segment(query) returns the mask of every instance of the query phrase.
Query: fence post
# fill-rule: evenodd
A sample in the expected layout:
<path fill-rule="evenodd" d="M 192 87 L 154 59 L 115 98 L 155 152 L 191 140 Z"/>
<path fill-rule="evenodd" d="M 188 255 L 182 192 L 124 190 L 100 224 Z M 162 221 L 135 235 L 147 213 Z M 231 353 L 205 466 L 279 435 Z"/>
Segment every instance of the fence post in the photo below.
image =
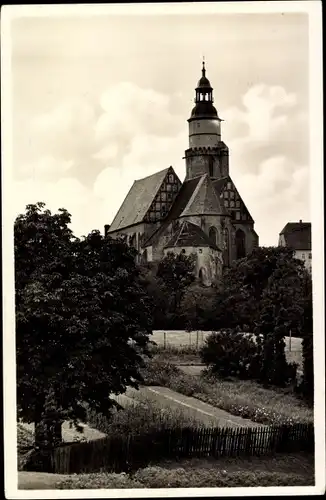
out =
<path fill-rule="evenodd" d="M 198 352 L 199 344 L 199 332 L 197 329 L 196 336 L 196 349 Z"/>
<path fill-rule="evenodd" d="M 292 333 L 290 328 L 290 332 L 288 333 L 290 333 L 289 338 L 289 352 L 291 352 L 292 337 Z"/>
<path fill-rule="evenodd" d="M 164 334 L 164 349 L 166 349 L 166 333 L 165 330 L 163 336 Z"/>

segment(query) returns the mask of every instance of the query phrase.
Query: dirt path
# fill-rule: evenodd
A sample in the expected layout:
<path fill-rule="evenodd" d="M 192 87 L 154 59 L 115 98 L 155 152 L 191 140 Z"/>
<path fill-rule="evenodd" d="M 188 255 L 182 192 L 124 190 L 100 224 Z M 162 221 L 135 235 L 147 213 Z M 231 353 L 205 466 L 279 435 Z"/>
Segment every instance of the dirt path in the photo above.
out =
<path fill-rule="evenodd" d="M 128 397 L 135 400 L 145 398 L 157 403 L 163 408 L 183 409 L 189 415 L 193 417 L 199 422 L 207 426 L 236 427 L 262 427 L 262 425 L 240 417 L 232 415 L 225 411 L 203 402 L 193 397 L 188 397 L 164 387 L 155 386 L 149 387 L 141 387 L 138 392 L 134 389 L 128 388 L 127 393 Z"/>

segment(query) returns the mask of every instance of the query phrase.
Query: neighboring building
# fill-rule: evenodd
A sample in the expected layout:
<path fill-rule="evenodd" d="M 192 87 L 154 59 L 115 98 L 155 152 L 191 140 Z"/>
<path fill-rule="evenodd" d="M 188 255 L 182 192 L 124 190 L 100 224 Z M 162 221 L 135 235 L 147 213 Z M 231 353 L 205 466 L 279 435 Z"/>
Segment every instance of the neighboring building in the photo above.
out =
<path fill-rule="evenodd" d="M 281 232 L 279 236 L 279 245 L 293 248 L 295 251 L 295 257 L 301 260 L 305 263 L 305 267 L 311 272 L 312 267 L 311 239 L 311 223 L 304 222 L 303 223 L 301 219 L 299 222 L 288 222 Z"/>
<path fill-rule="evenodd" d="M 229 174 L 229 149 L 221 139 L 221 120 L 213 103 L 213 89 L 206 75 L 205 66 L 203 62 L 202 76 L 197 85 L 195 97 L 195 105 L 188 120 L 189 126 L 189 147 L 185 152 L 186 176 L 183 184 L 171 167 L 140 180 L 135 181 L 110 226 L 106 226 L 106 234 L 114 238 L 122 236 L 139 251 L 143 262 L 160 261 L 168 252 L 192 254 L 197 254 L 196 276 L 201 278 L 202 283 L 209 286 L 221 275 L 223 266 L 229 266 L 233 260 L 246 256 L 258 243 L 258 236 L 254 229 L 254 221 Z"/>

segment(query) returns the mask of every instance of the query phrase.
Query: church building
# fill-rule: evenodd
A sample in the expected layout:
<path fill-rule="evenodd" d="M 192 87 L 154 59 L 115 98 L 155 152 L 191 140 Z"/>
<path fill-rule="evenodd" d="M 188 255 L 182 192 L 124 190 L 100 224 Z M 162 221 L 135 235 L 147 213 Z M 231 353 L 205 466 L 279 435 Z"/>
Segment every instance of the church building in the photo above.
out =
<path fill-rule="evenodd" d="M 234 260 L 245 257 L 258 243 L 258 236 L 254 229 L 254 221 L 229 174 L 229 150 L 221 137 L 221 124 L 222 120 L 213 104 L 213 89 L 206 75 L 205 63 L 203 62 L 202 75 L 195 91 L 195 105 L 188 120 L 189 126 L 189 146 L 185 152 L 186 175 L 183 183 L 179 179 L 172 166 L 140 180 L 135 181 L 113 220 L 111 225 L 105 226 L 105 234 L 113 238 L 122 237 L 139 251 L 139 260 L 144 263 L 159 261 L 170 252 L 196 255 L 195 273 L 204 285 L 209 286 L 220 277 L 224 266 L 229 266 Z"/>

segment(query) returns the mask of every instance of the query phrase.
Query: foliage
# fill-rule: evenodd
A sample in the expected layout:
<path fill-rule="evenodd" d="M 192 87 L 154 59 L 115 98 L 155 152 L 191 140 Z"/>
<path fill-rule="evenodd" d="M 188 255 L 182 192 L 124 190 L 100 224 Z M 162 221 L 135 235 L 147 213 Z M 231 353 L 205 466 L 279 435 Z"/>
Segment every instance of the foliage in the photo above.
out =
<path fill-rule="evenodd" d="M 198 427 L 199 425 L 195 419 L 186 415 L 183 411 L 170 408 L 163 409 L 152 401 L 142 398 L 120 410 L 114 409 L 109 418 L 92 410 L 89 409 L 87 417 L 89 423 L 102 432 L 109 436 L 122 435 L 134 435 L 145 434 L 166 429 L 178 429 L 184 427 Z"/>
<path fill-rule="evenodd" d="M 153 467 L 154 466 L 141 469 L 132 477 L 137 481 L 142 483 L 147 488 L 162 488 L 166 487 L 177 488 L 193 488 L 216 487 L 250 487 L 261 486 L 288 486 L 307 485 L 307 479 L 298 474 L 292 474 L 277 472 L 270 472 L 236 471 L 230 472 L 216 468 L 184 468 L 180 467 L 172 469 L 165 469 L 159 466 Z"/>
<path fill-rule="evenodd" d="M 137 480 L 124 473 L 117 474 L 115 473 L 105 473 L 101 473 L 81 474 L 77 474 L 69 476 L 64 480 L 59 481 L 54 485 L 54 489 L 120 489 L 144 488 L 144 485 Z"/>
<path fill-rule="evenodd" d="M 165 286 L 171 298 L 170 307 L 170 313 L 175 314 L 180 307 L 186 288 L 195 280 L 194 273 L 195 259 L 193 255 L 187 256 L 181 253 L 176 255 L 170 251 L 165 258 L 159 263 L 157 271 L 157 276 Z"/>
<path fill-rule="evenodd" d="M 129 475 L 125 473 L 117 474 L 99 473 L 71 475 L 64 479 L 59 481 L 54 485 L 54 489 L 115 489 L 138 488 L 186 488 L 209 487 L 256 487 L 258 483 L 261 487 L 290 486 L 306 486 L 313 485 L 313 473 L 308 477 L 299 473 L 286 472 L 254 471 L 228 471 L 217 468 L 212 468 L 190 467 L 166 468 L 158 466 L 151 466 L 143 469 L 139 469 L 134 475 Z"/>
<path fill-rule="evenodd" d="M 257 319 L 260 313 L 260 304 L 264 291 L 270 282 L 270 279 L 281 261 L 284 269 L 288 266 L 292 269 L 295 267 L 300 275 L 303 265 L 300 260 L 294 259 L 294 251 L 286 247 L 257 247 L 246 257 L 242 259 L 234 261 L 233 265 L 225 271 L 221 285 L 217 290 L 215 305 L 215 330 L 222 328 L 235 328 L 239 326 L 242 330 L 247 329 L 252 332 L 254 331 Z"/>
<path fill-rule="evenodd" d="M 260 312 L 256 324 L 256 333 L 263 336 L 263 347 L 262 345 L 263 359 L 261 377 L 262 382 L 275 385 L 282 386 L 286 385 L 290 379 L 295 380 L 296 376 L 296 367 L 293 365 L 289 366 L 286 360 L 284 337 L 291 331 L 297 336 L 301 337 L 304 325 L 304 292 L 303 287 L 305 276 L 305 271 L 302 263 L 294 259 L 288 259 L 286 255 L 281 255 L 276 264 L 275 269 L 269 278 L 261 297 Z"/>
<path fill-rule="evenodd" d="M 200 355 L 203 363 L 207 365 L 212 373 L 217 374 L 222 377 L 238 377 L 242 379 L 247 379 L 251 378 L 255 379 L 259 378 L 261 362 L 261 354 L 259 346 L 256 341 L 254 336 L 250 334 L 245 334 L 236 330 L 227 329 L 216 332 L 207 337 L 204 344 L 200 350 Z"/>
<path fill-rule="evenodd" d="M 210 317 L 213 307 L 213 303 L 215 295 L 215 291 L 213 287 L 205 287 L 195 281 L 194 283 L 190 284 L 185 291 L 181 304 L 181 309 L 186 322 L 186 331 L 201 330 L 208 326 Z"/>
<path fill-rule="evenodd" d="M 304 291 L 306 299 L 304 303 L 304 322 L 302 346 L 303 368 L 303 379 L 301 387 L 299 389 L 305 398 L 312 406 L 314 402 L 314 373 L 313 350 L 313 335 L 312 312 L 312 287 L 311 276 L 307 273 L 306 273 L 304 285 Z"/>
<path fill-rule="evenodd" d="M 60 439 L 61 423 L 65 420 L 72 420 L 78 427 L 78 420 L 86 418 L 85 402 L 98 411 L 109 412 L 113 401 L 108 397 L 110 393 L 123 393 L 128 385 L 136 386 L 141 379 L 139 368 L 142 363 L 142 352 L 147 352 L 148 337 L 151 332 L 150 314 L 147 297 L 140 281 L 139 271 L 135 264 L 135 252 L 121 241 L 104 238 L 96 231 L 81 239 L 75 238 L 69 228 L 70 216 L 64 208 L 54 215 L 42 203 L 27 206 L 26 213 L 17 217 L 14 228 L 15 246 L 16 312 L 17 390 L 18 417 L 36 424 L 35 438 L 38 443 L 38 428 L 41 442 L 54 443 Z"/>

